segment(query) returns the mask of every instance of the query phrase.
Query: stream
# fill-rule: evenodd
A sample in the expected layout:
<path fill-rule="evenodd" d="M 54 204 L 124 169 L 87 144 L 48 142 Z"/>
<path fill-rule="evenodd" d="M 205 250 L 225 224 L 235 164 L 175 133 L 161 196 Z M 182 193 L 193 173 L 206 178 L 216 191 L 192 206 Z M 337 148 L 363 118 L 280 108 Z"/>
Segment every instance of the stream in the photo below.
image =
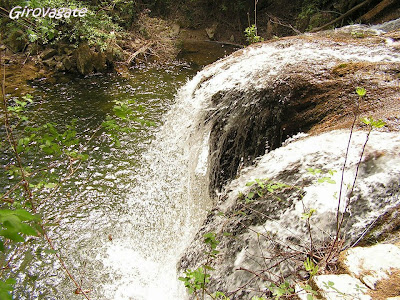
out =
<path fill-rule="evenodd" d="M 192 109 L 185 104 L 177 105 L 176 91 L 192 77 L 205 64 L 214 61 L 226 53 L 223 49 L 210 56 L 209 51 L 198 64 L 188 56 L 188 62 L 180 62 L 160 67 L 137 67 L 131 70 L 129 76 L 95 74 L 84 78 L 61 77 L 54 83 L 39 80 L 30 83 L 34 102 L 30 115 L 39 124 L 54 122 L 63 129 L 75 118 L 78 135 L 84 141 L 90 140 L 86 150 L 90 157 L 73 177 L 67 180 L 51 199 L 43 202 L 40 209 L 47 220 L 56 225 L 49 227 L 48 233 L 59 253 L 70 271 L 91 299 L 185 299 L 185 289 L 176 272 L 177 261 L 199 227 L 211 203 L 208 197 L 206 174 L 202 173 L 201 160 L 194 165 L 189 162 L 195 153 L 207 153 L 208 147 L 204 150 L 202 136 L 197 142 L 189 143 L 187 130 L 190 126 Z M 78 291 L 44 241 L 36 241 L 8 254 L 7 260 L 12 257 L 12 271 L 17 278 L 14 299 L 83 299 Z M 136 131 L 120 135 L 120 148 L 102 134 L 91 138 L 97 127 L 111 114 L 115 103 L 127 103 L 139 118 L 153 122 L 156 126 L 143 126 L 132 124 Z M 7 190 L 13 177 L 2 172 L 0 179 L 1 188 Z M 6 166 L 11 158 L 3 154 L 0 159 L 1 166 Z M 33 158 L 46 163 L 52 158 L 45 155 Z M 5 134 L 3 126 L 0 133 L 5 141 Z"/>

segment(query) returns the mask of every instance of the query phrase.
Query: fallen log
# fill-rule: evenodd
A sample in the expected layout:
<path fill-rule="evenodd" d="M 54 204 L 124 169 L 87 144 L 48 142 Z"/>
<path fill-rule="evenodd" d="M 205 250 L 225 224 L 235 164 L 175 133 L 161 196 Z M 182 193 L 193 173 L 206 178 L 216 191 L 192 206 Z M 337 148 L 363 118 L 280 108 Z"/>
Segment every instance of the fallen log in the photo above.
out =
<path fill-rule="evenodd" d="M 368 4 L 373 0 L 367 0 L 355 6 L 351 9 L 339 17 L 329 22 L 324 25 L 317 28 L 312 29 L 310 32 L 315 32 L 320 31 L 327 28 L 328 27 L 337 23 L 338 22 L 354 13 L 356 11 Z"/>
<path fill-rule="evenodd" d="M 396 3 L 399 0 L 384 0 L 382 1 L 372 9 L 362 16 L 360 17 L 358 21 L 360 21 L 364 23 L 368 23 L 370 22 L 378 15 L 387 8 Z"/>

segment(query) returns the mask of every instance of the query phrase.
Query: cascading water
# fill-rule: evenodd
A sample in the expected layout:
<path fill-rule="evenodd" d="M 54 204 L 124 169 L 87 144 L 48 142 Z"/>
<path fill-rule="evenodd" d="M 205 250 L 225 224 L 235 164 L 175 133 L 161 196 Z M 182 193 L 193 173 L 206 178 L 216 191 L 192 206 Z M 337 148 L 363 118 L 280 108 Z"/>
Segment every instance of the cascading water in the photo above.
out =
<path fill-rule="evenodd" d="M 112 232 L 113 239 L 112 243 L 105 247 L 106 256 L 101 258 L 106 268 L 110 268 L 114 277 L 112 281 L 104 286 L 104 298 L 112 299 L 184 299 L 185 291 L 182 283 L 177 280 L 176 264 L 179 258 L 203 220 L 207 209 L 211 204 L 208 194 L 208 180 L 206 171 L 208 149 L 207 136 L 190 136 L 202 111 L 200 102 L 188 102 L 188 95 L 200 79 L 194 79 L 177 94 L 177 105 L 172 107 L 166 117 L 166 121 L 148 150 L 144 155 L 144 165 L 135 177 L 130 179 L 133 183 L 129 188 L 126 213 L 121 218 L 117 229 Z"/>
<path fill-rule="evenodd" d="M 211 203 L 209 199 L 206 169 L 208 148 L 207 137 L 190 138 L 189 135 L 201 103 L 188 103 L 184 88 L 177 97 L 177 105 L 170 107 L 176 86 L 193 73 L 186 65 L 169 67 L 137 70 L 130 79 L 118 78 L 114 75 L 87 78 L 49 87 L 43 86 L 45 94 L 38 92 L 33 97 L 41 105 L 36 108 L 36 114 L 46 116 L 45 122 L 63 120 L 67 125 L 70 119 L 77 118 L 81 136 L 89 138 L 92 132 L 110 111 L 114 101 L 129 102 L 133 110 L 143 118 L 159 124 L 165 122 L 161 129 L 139 128 L 133 133 L 121 137 L 121 148 L 116 148 L 102 137 L 95 139 L 89 149 L 91 157 L 77 177 L 66 182 L 63 189 L 49 202 L 42 204 L 45 218 L 58 225 L 47 229 L 70 271 L 91 299 L 185 299 L 185 291 L 176 271 L 176 265 L 180 255 L 193 237 Z M 29 299 L 36 296 L 45 299 L 82 299 L 54 256 L 42 250 L 49 247 L 45 244 L 34 246 L 32 252 L 15 252 L 15 268 L 20 270 L 16 292 L 18 299 Z M 194 89 L 189 83 L 186 90 Z M 170 108 L 169 114 L 162 115 Z"/>
<path fill-rule="evenodd" d="M 242 98 L 233 98 L 232 102 L 217 102 L 218 95 L 244 93 L 250 90 L 260 91 L 268 86 L 273 87 L 285 82 L 292 65 L 301 65 L 306 79 L 313 83 L 324 82 L 327 70 L 340 63 L 353 62 L 400 62 L 400 55 L 384 45 L 377 45 L 372 50 L 361 43 L 349 45 L 335 41 L 322 40 L 316 41 L 306 36 L 297 40 L 284 40 L 271 44 L 256 45 L 219 61 L 200 72 L 177 93 L 176 101 L 164 118 L 164 124 L 150 144 L 144 146 L 140 136 L 135 138 L 134 144 L 140 145 L 139 150 L 127 140 L 123 141 L 127 156 L 118 167 L 106 161 L 107 157 L 114 159 L 117 152 L 113 149 L 93 163 L 73 184 L 80 194 L 77 199 L 68 200 L 66 196 L 60 196 L 59 207 L 53 207 L 55 219 L 62 212 L 60 224 L 51 233 L 58 247 L 62 249 L 67 263 L 82 282 L 83 288 L 87 288 L 91 299 L 118 299 L 146 300 L 151 299 L 180 300 L 186 297 L 183 284 L 177 280 L 176 264 L 201 225 L 211 204 L 209 182 L 215 158 L 223 155 L 213 148 L 213 118 L 222 110 L 228 110 L 223 129 L 228 130 L 236 125 L 229 118 L 236 115 L 235 107 L 252 107 L 254 101 Z M 19 278 L 24 282 L 32 276 L 33 287 L 19 288 L 20 298 L 37 297 L 46 289 L 54 288 L 44 293 L 43 299 L 60 299 L 81 299 L 81 295 L 74 295 L 72 283 L 66 278 L 62 279 L 62 270 L 57 262 L 53 262 L 47 257 L 31 268 L 25 278 Z M 46 264 L 52 265 L 41 272 L 45 280 L 35 282 L 36 275 L 35 270 Z M 283 103 L 289 101 L 291 90 L 288 85 L 278 102 Z M 160 118 L 160 111 L 166 110 L 158 102 L 153 109 L 153 117 Z M 132 86 L 130 93 L 151 94 Z M 131 162 L 138 152 L 143 159 L 137 164 Z M 92 183 L 82 188 L 83 182 L 88 180 Z M 101 169 L 108 169 L 108 174 L 103 174 Z M 143 100 L 144 105 L 152 106 Z M 107 194 L 109 187 L 112 193 Z M 68 211 L 71 202 L 73 207 Z"/>
<path fill-rule="evenodd" d="M 341 131 L 328 131 L 334 128 L 347 128 L 351 126 L 354 111 L 361 116 L 372 116 L 386 119 L 389 130 L 398 131 L 399 93 L 398 68 L 400 64 L 400 52 L 387 37 L 378 37 L 382 32 L 356 26 L 352 26 L 334 32 L 330 31 L 315 35 L 307 35 L 251 46 L 215 63 L 197 75 L 203 77 L 191 95 L 191 102 L 201 98 L 207 112 L 200 123 L 212 128 L 210 139 L 209 169 L 211 189 L 215 188 L 220 197 L 200 229 L 197 237 L 186 251 L 180 263 L 181 270 L 194 269 L 208 261 L 201 233 L 216 232 L 220 241 L 218 259 L 214 261 L 209 290 L 226 292 L 234 299 L 247 299 L 265 294 L 267 282 L 282 283 L 282 278 L 297 278 L 304 261 L 292 259 L 291 254 L 312 252 L 305 220 L 301 219 L 303 213 L 316 209 L 312 224 L 313 242 L 321 248 L 335 236 L 337 199 L 341 174 L 349 133 Z M 343 225 L 349 241 L 355 242 L 365 229 L 381 215 L 399 206 L 398 132 L 372 134 L 362 162 L 353 196 L 345 186 L 342 197 L 350 197 L 351 204 L 346 212 L 342 201 L 340 208 L 346 219 Z M 354 132 L 346 168 L 345 185 L 354 181 L 356 165 L 360 157 L 367 133 Z M 317 168 L 327 173 L 332 169 L 337 172 L 333 179 L 337 183 L 318 186 L 307 172 L 307 168 Z M 310 137 L 281 147 L 283 141 L 297 133 L 311 129 L 314 134 L 329 130 L 320 136 Z M 265 188 L 258 194 L 256 179 L 265 184 L 282 183 L 290 185 L 276 196 Z M 361 102 L 355 91 L 360 86 L 367 88 L 367 98 Z M 357 116 L 356 128 L 365 127 Z M 366 37 L 359 40 L 357 36 Z"/>

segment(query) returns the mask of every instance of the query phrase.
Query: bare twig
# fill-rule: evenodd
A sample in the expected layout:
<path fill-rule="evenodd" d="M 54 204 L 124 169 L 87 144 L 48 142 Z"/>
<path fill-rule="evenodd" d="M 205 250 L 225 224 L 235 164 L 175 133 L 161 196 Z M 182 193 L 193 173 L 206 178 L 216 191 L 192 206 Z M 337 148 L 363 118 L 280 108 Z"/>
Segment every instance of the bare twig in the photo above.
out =
<path fill-rule="evenodd" d="M 294 27 L 289 23 L 287 23 L 283 21 L 277 17 L 272 15 L 267 14 L 267 15 L 272 23 L 280 25 L 284 27 L 290 28 L 292 30 L 297 34 L 302 34 L 302 32 L 298 30 L 298 29 Z"/>
<path fill-rule="evenodd" d="M 5 116 L 5 126 L 6 130 L 7 138 L 10 144 L 12 150 L 17 161 L 18 167 L 20 170 L 22 179 L 21 182 L 26 196 L 31 206 L 32 211 L 36 214 L 36 206 L 33 200 L 33 194 L 30 188 L 28 180 L 23 167 L 21 158 L 17 150 L 17 145 L 15 137 L 12 131 L 10 131 L 10 120 L 8 111 L 7 107 L 7 103 L 5 91 L 5 64 L 3 64 L 3 71 L 1 92 L 2 94 L 3 105 Z M 75 279 L 64 262 L 60 255 L 56 252 L 55 254 L 61 265 L 67 275 L 75 285 L 80 292 L 86 299 L 90 299 L 79 283 Z M 49 237 L 42 222 L 39 220 L 39 226 L 41 227 L 43 235 L 51 248 L 51 249 L 55 251 L 55 249 L 51 239 Z M 2 61 L 2 57 L 0 54 L 0 62 Z"/>
<path fill-rule="evenodd" d="M 153 44 L 153 42 L 150 42 L 144 45 L 138 50 L 131 55 L 125 63 L 126 65 L 130 65 L 130 64 L 135 57 L 142 53 L 146 52 Z"/>

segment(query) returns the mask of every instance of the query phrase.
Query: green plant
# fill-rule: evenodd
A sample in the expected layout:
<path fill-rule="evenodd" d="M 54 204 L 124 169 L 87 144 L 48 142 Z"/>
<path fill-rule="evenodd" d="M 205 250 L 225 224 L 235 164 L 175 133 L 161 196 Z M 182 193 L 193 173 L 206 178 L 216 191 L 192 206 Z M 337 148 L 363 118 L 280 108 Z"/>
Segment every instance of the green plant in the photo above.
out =
<path fill-rule="evenodd" d="M 318 292 L 313 289 L 310 285 L 306 284 L 300 284 L 299 286 L 306 292 L 307 296 L 307 300 L 313 300 L 317 298 L 315 298 L 318 294 Z"/>
<path fill-rule="evenodd" d="M 244 31 L 247 42 L 250 44 L 256 43 L 264 41 L 264 39 L 258 35 L 257 34 L 257 30 L 256 25 L 253 24 L 245 29 L 245 31 Z"/>
<path fill-rule="evenodd" d="M 304 263 L 305 270 L 309 273 L 310 277 L 311 278 L 317 274 L 319 269 L 318 265 L 315 265 L 313 261 L 309 258 L 311 257 L 307 257 L 305 262 Z"/>
<path fill-rule="evenodd" d="M 269 179 L 254 179 L 254 181 L 247 182 L 245 186 L 251 186 L 255 185 L 254 189 L 251 191 L 244 197 L 245 203 L 249 203 L 253 201 L 255 196 L 258 195 L 258 197 L 262 197 L 267 193 L 268 193 L 272 194 L 275 199 L 280 200 L 281 200 L 278 196 L 274 195 L 276 191 L 283 189 L 283 188 L 288 187 L 288 185 L 283 183 L 277 182 L 270 182 Z"/>
<path fill-rule="evenodd" d="M 113 47 L 116 37 L 122 30 L 118 23 L 114 21 L 112 16 L 107 9 L 102 9 L 103 2 L 90 5 L 86 4 L 81 1 L 51 0 L 32 0 L 19 3 L 21 1 L 11 1 L 10 7 L 20 5 L 22 8 L 26 6 L 32 9 L 39 8 L 62 8 L 79 9 L 86 8 L 88 13 L 83 17 L 74 17 L 57 19 L 55 18 L 36 18 L 31 16 L 20 18 L 20 20 L 9 23 L 10 29 L 6 34 L 11 31 L 20 30 L 23 34 L 24 38 L 29 42 L 43 45 L 50 44 L 56 45 L 62 42 L 72 43 L 75 47 L 83 42 L 87 42 L 90 46 L 94 46 L 103 51 L 110 47 Z"/>
<path fill-rule="evenodd" d="M 358 117 L 359 105 L 363 98 L 367 93 L 365 89 L 361 87 L 357 87 L 356 92 L 359 98 L 356 104 L 356 107 L 353 113 L 354 116 L 352 126 L 351 124 L 350 134 L 346 151 L 344 163 L 342 169 L 342 174 L 341 178 L 339 194 L 338 198 L 337 215 L 337 226 L 336 237 L 334 243 L 338 241 L 340 237 L 340 233 L 344 219 L 344 214 L 340 214 L 340 207 L 342 200 L 342 192 L 344 184 L 344 174 L 347 162 L 348 155 L 353 132 L 356 121 Z M 383 128 L 386 124 L 383 120 L 375 120 L 371 117 L 368 118 L 362 118 L 361 122 L 368 126 L 368 131 L 365 142 L 362 147 L 360 157 L 356 167 L 356 171 L 354 177 L 352 185 L 351 184 L 350 189 L 349 196 L 353 193 L 358 175 L 359 170 L 367 143 L 368 143 L 369 137 L 373 129 Z M 347 210 L 350 203 L 349 199 L 345 200 L 345 211 Z"/>
<path fill-rule="evenodd" d="M 289 282 L 287 281 L 284 282 L 278 286 L 274 284 L 270 284 L 267 288 L 271 291 L 273 295 L 276 300 L 281 298 L 283 296 L 288 296 L 293 294 L 294 293 L 294 289 L 291 287 Z"/>
<path fill-rule="evenodd" d="M 219 252 L 216 248 L 220 242 L 217 240 L 215 232 L 210 232 L 203 235 L 204 239 L 204 243 L 210 248 L 204 252 L 207 256 L 206 263 L 205 263 L 194 271 L 190 269 L 185 270 L 184 277 L 179 277 L 178 279 L 183 282 L 190 295 L 193 294 L 199 299 L 205 299 L 205 295 L 208 295 L 212 299 L 216 299 L 229 300 L 225 293 L 218 291 L 213 294 L 209 291 L 207 286 L 210 281 L 210 274 L 207 272 L 215 270 L 210 265 L 213 259 L 215 259 Z"/>
<path fill-rule="evenodd" d="M 196 294 L 206 288 L 206 284 L 209 283 L 209 279 L 210 275 L 206 273 L 206 268 L 203 266 L 195 270 L 188 269 L 184 272 L 185 276 L 186 277 L 179 277 L 178 279 L 184 282 L 184 284 L 190 294 Z"/>
<path fill-rule="evenodd" d="M 311 174 L 317 177 L 317 181 L 318 183 L 322 183 L 326 182 L 331 184 L 335 184 L 336 183 L 332 178 L 337 171 L 335 170 L 329 170 L 325 172 L 323 172 L 323 170 L 316 168 L 317 169 L 311 168 L 307 168 L 307 171 Z"/>
<path fill-rule="evenodd" d="M 213 296 L 212 295 L 213 299 L 229 300 L 231 299 L 225 295 L 225 293 L 217 291 L 218 292 L 215 292 Z"/>

